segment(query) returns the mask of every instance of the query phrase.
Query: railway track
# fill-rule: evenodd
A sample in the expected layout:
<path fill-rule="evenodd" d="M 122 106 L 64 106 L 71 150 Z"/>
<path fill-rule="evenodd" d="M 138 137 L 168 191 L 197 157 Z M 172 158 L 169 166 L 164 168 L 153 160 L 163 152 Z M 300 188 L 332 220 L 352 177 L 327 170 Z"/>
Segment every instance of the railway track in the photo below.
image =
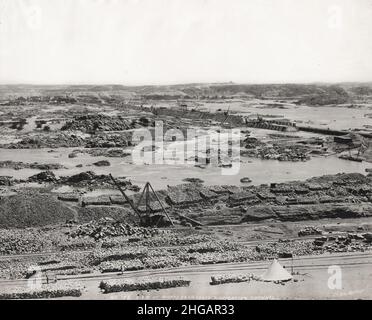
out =
<path fill-rule="evenodd" d="M 75 280 L 87 281 L 94 280 L 108 280 L 149 276 L 170 276 L 174 275 L 179 276 L 195 275 L 231 272 L 238 274 L 239 273 L 266 270 L 268 265 L 269 261 L 256 261 L 258 262 L 228 263 L 189 266 L 167 269 L 127 271 L 122 274 L 117 272 L 70 276 L 59 276 L 57 281 Z M 372 252 L 366 252 L 364 253 L 358 253 L 336 254 L 313 256 L 304 256 L 293 258 L 293 267 L 295 271 L 316 270 L 327 268 L 332 265 L 335 265 L 346 268 L 356 268 L 361 266 L 372 265 Z M 16 279 L 12 280 L 0 280 L 0 286 L 20 284 L 26 283 L 28 279 Z M 280 259 L 281 264 L 289 268 L 292 266 L 292 259 Z"/>

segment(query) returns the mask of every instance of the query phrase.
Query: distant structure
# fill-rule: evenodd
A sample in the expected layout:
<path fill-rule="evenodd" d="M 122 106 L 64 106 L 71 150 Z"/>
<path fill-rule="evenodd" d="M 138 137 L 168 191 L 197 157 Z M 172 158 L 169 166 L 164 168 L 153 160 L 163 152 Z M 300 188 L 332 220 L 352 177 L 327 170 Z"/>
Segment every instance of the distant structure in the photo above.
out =
<path fill-rule="evenodd" d="M 261 279 L 264 281 L 288 281 L 292 279 L 293 278 L 291 274 L 281 266 L 279 262 L 275 259 L 274 259 L 266 271 L 261 275 Z"/>

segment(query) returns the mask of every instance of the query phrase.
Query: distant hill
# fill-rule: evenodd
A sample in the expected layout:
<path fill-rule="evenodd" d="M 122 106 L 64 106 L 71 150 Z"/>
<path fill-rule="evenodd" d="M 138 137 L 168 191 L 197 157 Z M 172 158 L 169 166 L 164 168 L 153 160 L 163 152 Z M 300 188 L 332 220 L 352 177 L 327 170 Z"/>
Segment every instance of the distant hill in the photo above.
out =
<path fill-rule="evenodd" d="M 60 95 L 81 96 L 108 97 L 112 96 L 121 97 L 134 97 L 152 99 L 203 98 L 209 98 L 214 97 L 221 98 L 239 96 L 249 96 L 259 98 L 291 99 L 295 100 L 299 103 L 314 105 L 320 105 L 350 102 L 354 96 L 372 95 L 372 83 L 352 83 L 330 84 L 246 84 L 224 83 L 195 83 L 191 84 L 163 85 L 129 86 L 113 84 L 107 85 L 6 85 L 0 85 L 0 96 L 3 100 L 20 96 L 55 96 Z"/>

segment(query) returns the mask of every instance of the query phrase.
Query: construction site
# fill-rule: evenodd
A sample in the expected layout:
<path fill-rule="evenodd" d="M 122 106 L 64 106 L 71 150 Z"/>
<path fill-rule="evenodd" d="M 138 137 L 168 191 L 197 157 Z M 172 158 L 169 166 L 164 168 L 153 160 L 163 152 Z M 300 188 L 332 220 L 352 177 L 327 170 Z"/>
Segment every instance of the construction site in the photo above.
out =
<path fill-rule="evenodd" d="M 136 300 L 144 317 L 151 300 L 169 300 L 169 304 L 182 300 L 218 300 L 209 305 L 216 314 L 228 300 L 351 299 L 372 299 L 372 91 L 371 0 L 316 0 L 310 1 L 282 0 L 189 1 L 109 0 L 50 1 L 40 0 L 0 0 L 0 300 L 131 300 Z M 119 306 L 127 318 L 136 304 Z M 195 302 L 203 310 L 209 304 Z M 101 307 L 105 317 L 110 308 Z"/>
<path fill-rule="evenodd" d="M 305 106 L 288 97 L 257 99 L 227 96 L 236 89 L 224 87 L 224 98 L 205 99 L 197 96 L 180 98 L 146 95 L 116 88 L 115 95 L 108 86 L 105 95 L 94 93 L 94 87 L 86 87 L 84 95 L 73 87 L 58 88 L 59 96 L 51 96 L 40 87 L 38 97 L 24 93 L 31 88 L 14 87 L 11 94 L 2 87 L 0 175 L 0 285 L 2 298 L 56 298 L 77 297 L 85 299 L 112 297 L 166 297 L 181 295 L 195 298 L 201 293 L 213 297 L 239 298 L 272 296 L 279 298 L 328 296 L 334 298 L 366 298 L 369 293 L 368 281 L 363 280 L 364 289 L 354 294 L 352 270 L 363 272 L 370 262 L 372 241 L 372 187 L 371 128 L 367 125 L 372 104 L 367 103 L 369 96 L 354 96 L 350 90 L 350 105 Z M 312 114 L 331 108 L 341 114 L 359 102 L 360 117 L 352 129 L 344 129 L 342 118 L 329 119 L 333 128 L 322 117 L 306 124 L 305 111 L 301 119 L 291 116 L 291 109 L 313 109 Z M 153 161 L 160 151 L 175 163 L 139 162 L 134 153 L 143 141 L 140 133 L 146 129 L 153 138 L 159 122 L 162 126 L 162 149 L 155 143 L 144 146 Z M 332 290 L 327 287 L 329 261 L 344 268 L 344 290 Z M 207 137 L 211 140 L 208 146 L 199 147 L 197 153 L 177 152 L 193 141 Z M 226 138 L 229 151 L 222 152 L 223 133 L 238 130 Z M 239 171 L 225 175 L 221 172 L 237 165 Z M 219 85 L 212 85 L 198 90 L 222 90 Z M 186 133 L 191 127 L 196 133 L 192 139 Z M 185 85 L 184 92 L 192 89 Z M 299 85 L 296 93 L 304 89 Z"/>

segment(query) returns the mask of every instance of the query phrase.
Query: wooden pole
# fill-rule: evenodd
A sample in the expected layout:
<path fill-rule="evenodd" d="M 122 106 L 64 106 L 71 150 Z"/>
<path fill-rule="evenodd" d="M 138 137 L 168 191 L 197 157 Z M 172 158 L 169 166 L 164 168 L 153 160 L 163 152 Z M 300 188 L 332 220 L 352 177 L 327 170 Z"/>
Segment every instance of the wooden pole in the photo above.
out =
<path fill-rule="evenodd" d="M 145 193 L 145 188 L 144 188 L 139 199 L 140 200 L 138 200 L 136 205 L 137 209 L 137 211 L 140 205 L 142 200 Z"/>
<path fill-rule="evenodd" d="M 171 224 L 174 228 L 174 224 L 173 222 L 170 218 L 168 214 L 163 205 L 158 197 L 158 196 L 153 188 L 149 182 L 148 184 L 155 196 L 161 207 L 163 211 L 166 215 L 168 219 L 171 223 Z"/>
<path fill-rule="evenodd" d="M 146 185 L 146 190 L 145 188 L 146 192 L 145 200 L 146 202 L 146 212 L 149 216 L 150 212 L 150 208 L 149 204 L 150 200 L 149 187 L 149 182 L 147 182 Z"/>
<path fill-rule="evenodd" d="M 142 218 L 139 212 L 135 206 L 133 202 L 125 193 L 117 182 L 111 174 L 109 174 L 110 177 L 114 183 L 116 187 L 117 187 L 131 207 L 138 216 L 140 220 L 140 224 L 142 222 Z"/>

